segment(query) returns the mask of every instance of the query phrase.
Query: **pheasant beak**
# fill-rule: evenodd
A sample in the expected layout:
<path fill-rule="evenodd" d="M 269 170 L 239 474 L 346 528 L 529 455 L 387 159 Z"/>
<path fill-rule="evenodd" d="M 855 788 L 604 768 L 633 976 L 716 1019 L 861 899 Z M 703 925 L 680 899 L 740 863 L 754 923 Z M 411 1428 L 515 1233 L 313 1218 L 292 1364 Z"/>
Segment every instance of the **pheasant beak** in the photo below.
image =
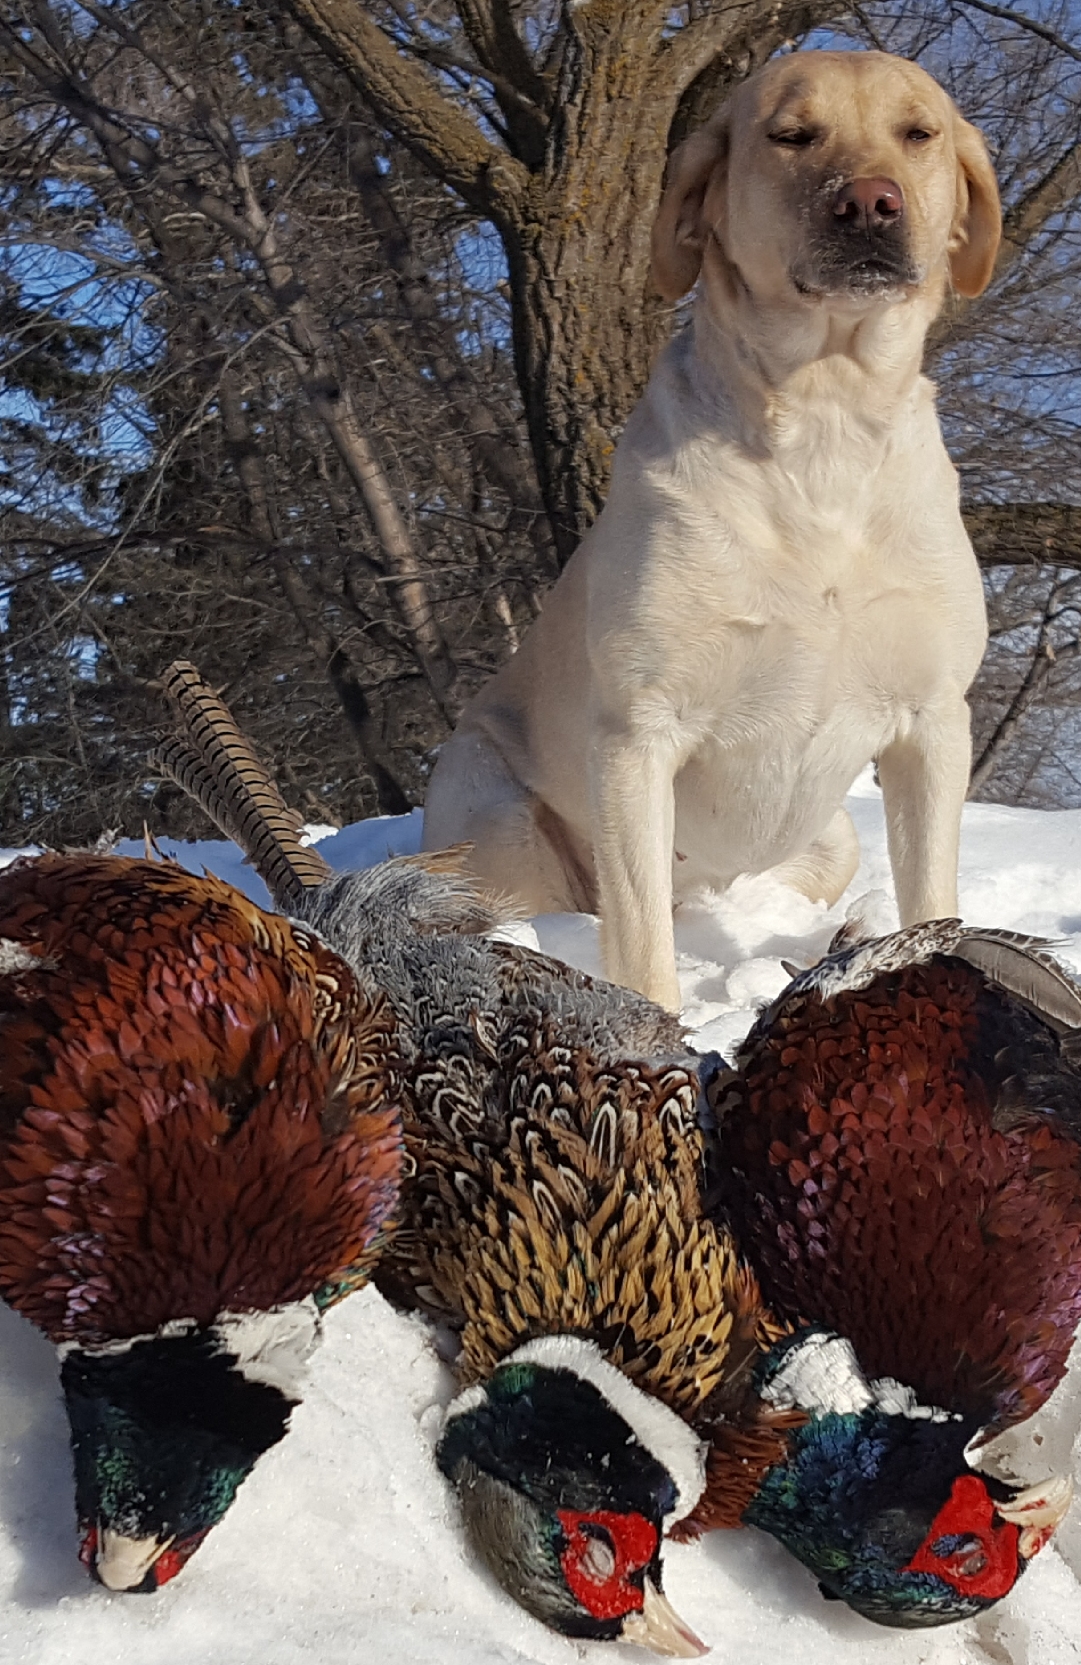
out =
<path fill-rule="evenodd" d="M 644 1582 L 643 1591 L 644 1598 L 642 1610 L 629 1616 L 624 1622 L 620 1635 L 620 1640 L 632 1642 L 661 1656 L 681 1658 L 697 1658 L 709 1653 L 709 1649 L 679 1617 L 663 1595 L 647 1576 Z"/>
<path fill-rule="evenodd" d="M 156 1538 L 140 1539 L 128 1538 L 104 1528 L 99 1535 L 94 1564 L 96 1573 L 102 1584 L 114 1592 L 136 1590 L 143 1584 L 147 1574 L 173 1542 L 172 1538 L 161 1540 Z"/>
<path fill-rule="evenodd" d="M 995 1505 L 997 1512 L 1003 1519 L 1019 1526 L 1018 1552 L 1024 1559 L 1030 1559 L 1047 1543 L 1067 1513 L 1073 1494 L 1073 1481 L 1067 1476 L 1055 1476 L 1019 1493 L 1007 1503 Z"/>

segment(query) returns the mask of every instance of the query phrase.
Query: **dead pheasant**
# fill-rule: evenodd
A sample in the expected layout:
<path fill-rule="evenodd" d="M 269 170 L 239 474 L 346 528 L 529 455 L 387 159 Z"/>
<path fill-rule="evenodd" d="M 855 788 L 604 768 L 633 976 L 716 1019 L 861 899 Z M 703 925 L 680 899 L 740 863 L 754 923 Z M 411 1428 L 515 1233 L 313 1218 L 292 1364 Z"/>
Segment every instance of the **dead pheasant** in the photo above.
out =
<path fill-rule="evenodd" d="M 826 1591 L 886 1624 L 938 1624 L 982 1610 L 1006 1593 L 1066 1512 L 1072 1488 L 1064 1478 L 1017 1493 L 969 1466 L 980 1444 L 1040 1408 L 1061 1378 L 1081 1313 L 1081 991 L 1035 940 L 944 920 L 840 950 L 798 977 L 767 1010 L 710 1091 L 719 1124 L 712 1147 L 717 1221 L 736 1232 L 776 1310 L 803 1326 L 786 1354 L 775 1355 L 761 1378 L 765 1398 L 808 1414 L 786 1465 L 768 1476 L 743 1516 L 775 1534 L 818 1574 Z"/>
<path fill-rule="evenodd" d="M 701 1213 L 697 1065 L 674 1019 L 636 994 L 598 983 L 525 948 L 490 939 L 504 912 L 457 873 L 454 855 L 393 862 L 360 874 L 312 874 L 312 852 L 297 860 L 295 825 L 220 704 L 190 666 L 179 665 L 165 679 L 182 728 L 160 760 L 245 847 L 281 903 L 316 927 L 365 981 L 387 993 L 399 1024 L 406 1067 L 406 1141 L 415 1171 L 403 1188 L 401 1227 L 378 1278 L 391 1295 L 449 1318 L 461 1330 L 460 1394 L 451 1407 L 438 1451 L 440 1465 L 456 1487 L 470 1540 L 506 1589 L 527 1609 L 568 1636 L 632 1640 L 679 1657 L 703 1651 L 662 1597 L 661 1536 L 697 1505 L 706 1482 L 704 1433 L 720 1429 L 710 1461 L 711 1492 L 722 1491 L 734 1525 L 768 1462 L 783 1456 L 789 1415 L 761 1406 L 751 1387 L 754 1364 L 782 1333 L 762 1307 L 754 1277 Z"/>
<path fill-rule="evenodd" d="M 99 855 L 47 856 L 17 862 L 0 875 L 0 1295 L 57 1344 L 73 1448 L 82 1557 L 113 1590 L 154 1590 L 175 1574 L 222 1515 L 259 1456 L 285 1434 L 325 1307 L 366 1279 L 393 1220 L 402 1160 L 395 1023 L 386 1001 L 361 989 L 347 966 L 308 929 L 262 912 L 217 879 L 194 877 L 171 865 Z"/>

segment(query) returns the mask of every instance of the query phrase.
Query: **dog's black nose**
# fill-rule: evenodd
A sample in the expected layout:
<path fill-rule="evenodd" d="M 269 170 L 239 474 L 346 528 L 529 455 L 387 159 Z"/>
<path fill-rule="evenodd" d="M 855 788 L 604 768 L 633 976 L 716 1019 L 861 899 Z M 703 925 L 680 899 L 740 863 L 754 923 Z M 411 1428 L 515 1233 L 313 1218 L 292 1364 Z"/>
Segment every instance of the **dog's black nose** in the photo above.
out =
<path fill-rule="evenodd" d="M 902 217 L 904 210 L 903 192 L 899 184 L 886 177 L 855 178 L 842 186 L 833 199 L 832 212 L 837 219 L 867 231 L 895 225 Z"/>

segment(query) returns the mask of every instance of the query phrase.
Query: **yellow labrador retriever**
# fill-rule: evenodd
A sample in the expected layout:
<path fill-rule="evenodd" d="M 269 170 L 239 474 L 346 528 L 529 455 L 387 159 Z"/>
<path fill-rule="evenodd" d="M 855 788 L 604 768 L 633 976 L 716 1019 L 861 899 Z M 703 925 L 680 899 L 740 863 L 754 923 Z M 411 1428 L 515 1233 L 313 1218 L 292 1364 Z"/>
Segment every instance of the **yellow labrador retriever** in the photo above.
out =
<path fill-rule="evenodd" d="M 971 757 L 966 691 L 984 652 L 986 625 L 979 574 L 958 510 L 958 482 L 941 439 L 931 384 L 919 374 L 923 342 L 948 287 L 974 297 L 989 283 L 1000 234 L 999 196 L 983 140 L 932 78 L 912 63 L 876 52 L 802 52 L 767 63 L 675 154 L 654 231 L 654 281 L 673 300 L 701 279 L 692 324 L 665 350 L 617 449 L 609 499 L 520 650 L 475 698 L 437 761 L 426 808 L 425 846 L 472 841 L 474 869 L 536 910 L 598 910 L 607 975 L 677 1009 L 672 902 L 698 886 L 725 887 L 740 873 L 771 870 L 808 896 L 834 902 L 855 874 L 859 847 L 842 798 L 868 760 L 878 759 L 901 922 L 955 913 L 959 826 Z"/>

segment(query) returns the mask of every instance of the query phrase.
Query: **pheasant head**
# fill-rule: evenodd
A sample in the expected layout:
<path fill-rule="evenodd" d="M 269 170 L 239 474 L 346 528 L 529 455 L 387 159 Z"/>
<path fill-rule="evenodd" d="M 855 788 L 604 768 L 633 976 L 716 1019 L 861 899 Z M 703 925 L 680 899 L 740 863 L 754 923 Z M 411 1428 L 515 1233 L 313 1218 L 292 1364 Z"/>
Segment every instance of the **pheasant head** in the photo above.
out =
<path fill-rule="evenodd" d="M 681 1417 L 634 1386 L 591 1342 L 560 1334 L 519 1347 L 484 1383 L 468 1389 L 452 1404 L 438 1451 L 439 1465 L 456 1487 L 467 1532 L 476 1551 L 512 1597 L 550 1627 L 575 1638 L 631 1641 L 665 1656 L 692 1658 L 708 1651 L 668 1604 L 662 1592 L 661 1544 L 665 1529 L 688 1514 L 705 1484 L 705 1448 Z"/>
<path fill-rule="evenodd" d="M 152 1591 L 174 1577 L 226 1511 L 260 1455 L 285 1435 L 292 1410 L 302 1397 L 305 1363 L 319 1340 L 318 1310 L 311 1300 L 264 1313 L 246 1313 L 206 1327 L 184 1319 L 161 1326 L 157 1333 L 92 1349 L 62 1346 L 61 1380 L 71 1432 L 82 1559 L 99 1581 L 116 1590 Z"/>
<path fill-rule="evenodd" d="M 889 1379 L 866 1381 L 849 1341 L 812 1328 L 777 1349 L 766 1367 L 763 1398 L 774 1406 L 802 1411 L 807 1420 L 791 1435 L 789 1460 L 770 1469 L 742 1518 L 771 1533 L 815 1573 L 826 1598 L 842 1600 L 869 1619 L 897 1628 L 927 1628 L 978 1614 L 1009 1593 L 1036 1552 L 1048 1541 L 1069 1507 L 1072 1487 L 1061 1477 L 1023 1490 L 972 1469 L 968 1456 L 978 1430 L 978 1419 L 918 1404 L 912 1391 Z"/>

